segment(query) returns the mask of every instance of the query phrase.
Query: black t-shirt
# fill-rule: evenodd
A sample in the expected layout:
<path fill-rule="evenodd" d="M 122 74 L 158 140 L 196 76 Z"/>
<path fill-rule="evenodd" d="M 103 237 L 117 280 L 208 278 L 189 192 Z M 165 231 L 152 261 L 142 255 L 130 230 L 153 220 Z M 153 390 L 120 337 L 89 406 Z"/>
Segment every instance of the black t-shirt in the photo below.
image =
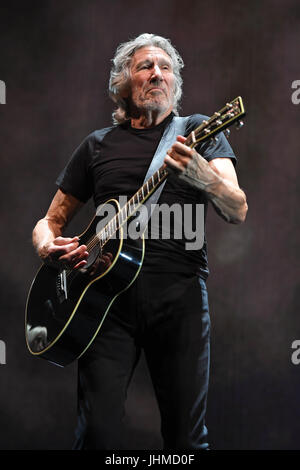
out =
<path fill-rule="evenodd" d="M 84 203 L 92 197 L 96 208 L 109 199 L 124 196 L 131 198 L 142 185 L 154 154 L 166 127 L 175 116 L 172 112 L 164 121 L 157 126 L 146 129 L 135 129 L 130 126 L 130 122 L 120 125 L 95 131 L 87 136 L 73 154 L 66 167 L 57 179 L 57 185 L 64 192 L 72 195 Z M 162 234 L 160 226 L 153 226 L 148 232 L 143 269 L 158 271 L 194 272 L 205 279 L 208 275 L 207 252 L 206 239 L 201 249 L 191 249 L 191 242 L 187 250 L 187 243 L 192 241 L 190 237 L 196 227 L 199 220 L 199 205 L 203 205 L 206 215 L 207 201 L 204 193 L 179 180 L 175 175 L 169 175 L 158 202 L 161 205 L 176 206 L 178 215 L 181 207 L 182 223 L 182 237 L 178 236 L 180 230 L 171 224 L 169 232 L 170 236 L 166 239 Z M 220 157 L 230 158 L 235 165 L 236 158 L 224 135 L 220 132 L 216 145 L 209 142 L 201 143 L 196 150 L 208 161 Z M 186 136 L 202 122 L 207 116 L 198 114 L 189 116 L 186 127 Z M 187 231 L 183 228 L 187 221 L 192 223 L 192 230 Z M 190 210 L 185 211 L 188 205 Z"/>

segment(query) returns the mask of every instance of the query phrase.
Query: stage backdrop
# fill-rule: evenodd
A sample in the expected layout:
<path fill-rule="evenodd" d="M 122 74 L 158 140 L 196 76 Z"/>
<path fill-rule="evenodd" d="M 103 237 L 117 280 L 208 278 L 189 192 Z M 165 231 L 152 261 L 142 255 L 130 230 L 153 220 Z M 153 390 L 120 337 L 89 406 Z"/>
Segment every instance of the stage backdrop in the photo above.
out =
<path fill-rule="evenodd" d="M 213 449 L 300 449 L 300 408 L 299 401 L 300 367 L 294 341 L 300 340 L 298 254 L 298 178 L 300 106 L 296 88 L 300 85 L 299 52 L 300 6 L 298 0 L 253 1 L 247 2 L 154 0 L 150 1 L 93 0 L 79 1 L 2 2 L 0 9 L 0 81 L 1 233 L 0 400 L 0 448 L 4 450 L 33 449 L 70 449 L 76 418 L 76 365 L 62 369 L 30 356 L 24 345 L 24 309 L 28 289 L 39 264 L 31 245 L 31 231 L 37 220 L 43 216 L 56 190 L 55 179 L 83 138 L 93 130 L 111 125 L 112 104 L 107 93 L 110 61 L 118 44 L 143 32 L 153 32 L 170 38 L 184 58 L 184 90 L 181 114 L 201 113 L 210 115 L 239 94 L 243 97 L 247 111 L 244 130 L 231 133 L 231 143 L 238 157 L 237 169 L 241 186 L 247 194 L 249 205 L 247 221 L 241 226 L 228 225 L 217 216 L 211 207 L 208 215 L 207 234 L 211 274 L 208 282 L 212 323 L 212 351 L 210 388 L 207 421 Z M 127 407 L 128 445 L 130 449 L 157 449 L 161 446 L 159 415 L 148 373 L 142 359 L 130 388 Z M 69 229 L 71 233 L 81 233 L 93 213 L 93 206 L 89 203 Z"/>

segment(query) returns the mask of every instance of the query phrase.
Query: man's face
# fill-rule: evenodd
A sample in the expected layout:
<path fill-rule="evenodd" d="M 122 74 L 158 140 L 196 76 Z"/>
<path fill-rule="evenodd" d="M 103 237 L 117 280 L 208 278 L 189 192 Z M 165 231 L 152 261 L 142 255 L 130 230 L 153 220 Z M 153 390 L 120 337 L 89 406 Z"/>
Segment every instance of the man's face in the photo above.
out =
<path fill-rule="evenodd" d="M 146 46 L 136 51 L 132 58 L 130 67 L 131 83 L 131 90 L 129 96 L 132 105 L 138 110 L 152 110 L 165 115 L 173 109 L 174 99 L 174 85 L 175 81 L 174 76 L 171 59 L 168 54 L 161 49 L 153 46 Z"/>

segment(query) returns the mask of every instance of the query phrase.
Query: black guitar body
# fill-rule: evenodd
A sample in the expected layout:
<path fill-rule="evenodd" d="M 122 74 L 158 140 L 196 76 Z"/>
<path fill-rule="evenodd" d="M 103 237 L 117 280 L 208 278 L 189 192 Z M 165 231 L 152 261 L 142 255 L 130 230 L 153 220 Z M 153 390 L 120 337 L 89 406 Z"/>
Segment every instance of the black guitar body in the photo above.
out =
<path fill-rule="evenodd" d="M 118 237 L 112 238 L 100 250 L 100 245 L 96 243 L 89 252 L 88 265 L 84 269 L 76 270 L 57 268 L 44 264 L 38 272 L 31 286 L 27 301 L 25 318 L 26 340 L 29 350 L 33 355 L 41 357 L 60 366 L 65 366 L 81 356 L 89 346 L 97 334 L 115 298 L 130 286 L 137 276 L 141 268 L 144 254 L 144 238 L 133 240 L 128 237 L 123 237 L 123 228 L 118 231 Z M 80 237 L 80 243 L 86 245 L 99 229 L 100 218 L 96 216 L 88 228 Z"/>

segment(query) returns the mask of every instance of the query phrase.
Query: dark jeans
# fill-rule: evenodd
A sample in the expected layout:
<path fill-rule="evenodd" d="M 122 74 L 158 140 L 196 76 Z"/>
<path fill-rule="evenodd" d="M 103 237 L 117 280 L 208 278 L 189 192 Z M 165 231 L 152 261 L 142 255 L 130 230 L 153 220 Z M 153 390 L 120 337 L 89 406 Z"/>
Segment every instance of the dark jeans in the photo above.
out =
<path fill-rule="evenodd" d="M 107 316 L 96 339 L 78 363 L 78 379 L 79 418 L 74 449 L 88 449 L 119 450 L 124 449 L 123 426 L 127 388 L 143 347 L 161 414 L 161 430 L 165 449 L 208 449 L 207 430 L 205 426 L 205 417 L 209 372 L 209 342 L 210 324 L 206 286 L 203 280 L 194 275 L 179 273 L 152 273 L 143 269 L 132 286 L 117 298 Z"/>

